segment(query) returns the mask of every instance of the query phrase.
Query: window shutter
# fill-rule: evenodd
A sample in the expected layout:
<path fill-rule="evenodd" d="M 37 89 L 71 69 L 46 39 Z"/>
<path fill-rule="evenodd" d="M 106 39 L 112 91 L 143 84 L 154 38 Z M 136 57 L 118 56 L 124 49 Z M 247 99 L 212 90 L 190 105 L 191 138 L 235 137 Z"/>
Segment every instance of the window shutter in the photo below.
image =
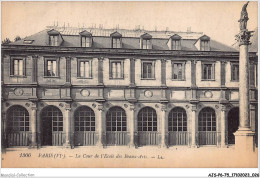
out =
<path fill-rule="evenodd" d="M 212 66 L 212 79 L 215 79 L 215 63 L 213 63 Z"/>
<path fill-rule="evenodd" d="M 14 59 L 12 58 L 10 58 L 10 75 L 14 75 Z"/>
<path fill-rule="evenodd" d="M 23 75 L 26 76 L 26 56 L 23 60 Z"/>
<path fill-rule="evenodd" d="M 152 64 L 152 69 L 151 67 L 152 71 L 151 70 L 152 73 L 152 78 L 155 78 L 155 65 L 156 61 L 153 61 Z"/>
<path fill-rule="evenodd" d="M 120 78 L 124 78 L 124 61 L 121 61 L 121 74 Z"/>
<path fill-rule="evenodd" d="M 141 78 L 143 78 L 143 68 L 144 66 L 142 60 L 141 62 Z"/>
<path fill-rule="evenodd" d="M 60 58 L 58 58 L 56 64 L 56 71 L 57 75 L 55 76 L 59 76 L 60 74 L 59 68 L 60 64 Z"/>
<path fill-rule="evenodd" d="M 201 66 L 202 71 L 201 69 L 201 75 L 202 79 L 206 79 L 205 78 L 204 74 L 205 66 L 203 63 Z"/>
<path fill-rule="evenodd" d="M 89 60 L 89 68 L 90 72 L 89 77 L 92 78 L 92 60 Z"/>
<path fill-rule="evenodd" d="M 80 62 L 77 58 L 77 77 L 80 77 L 80 71 L 81 73 L 80 68 Z"/>
<path fill-rule="evenodd" d="M 47 66 L 48 68 L 47 63 L 47 59 L 45 57 L 44 62 L 44 76 L 47 76 Z"/>
<path fill-rule="evenodd" d="M 185 62 L 183 62 L 182 65 L 182 80 L 185 80 Z"/>

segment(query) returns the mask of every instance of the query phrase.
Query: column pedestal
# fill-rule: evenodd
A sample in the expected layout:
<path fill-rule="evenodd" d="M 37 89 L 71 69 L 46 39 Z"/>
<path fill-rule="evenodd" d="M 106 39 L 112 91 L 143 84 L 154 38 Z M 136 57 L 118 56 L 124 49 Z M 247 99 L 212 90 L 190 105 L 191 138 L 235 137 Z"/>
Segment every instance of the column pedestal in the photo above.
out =
<path fill-rule="evenodd" d="M 241 152 L 245 151 L 250 152 L 255 151 L 254 137 L 255 133 L 253 132 L 248 128 L 249 129 L 243 129 L 245 130 L 239 129 L 238 131 L 234 133 L 235 137 L 235 147 L 236 151 L 241 151 Z"/>

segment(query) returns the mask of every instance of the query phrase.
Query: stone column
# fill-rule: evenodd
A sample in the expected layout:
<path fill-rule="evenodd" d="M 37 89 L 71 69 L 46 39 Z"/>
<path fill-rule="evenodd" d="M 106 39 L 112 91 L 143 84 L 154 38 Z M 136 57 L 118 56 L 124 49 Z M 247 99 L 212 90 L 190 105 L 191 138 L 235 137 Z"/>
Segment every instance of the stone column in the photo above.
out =
<path fill-rule="evenodd" d="M 196 138 L 196 117 L 197 105 L 195 104 L 192 105 L 191 120 L 191 147 L 197 147 Z"/>
<path fill-rule="evenodd" d="M 235 136 L 235 148 L 239 150 L 253 151 L 254 147 L 254 132 L 252 132 L 250 128 L 249 107 L 249 57 L 248 48 L 250 36 L 250 32 L 246 29 L 241 31 L 238 37 L 240 49 L 239 60 L 239 108 L 240 113 L 239 123 L 239 127 L 238 131 L 234 134 Z"/>
<path fill-rule="evenodd" d="M 225 105 L 221 105 L 221 147 L 225 148 L 226 146 L 226 107 Z"/>
<path fill-rule="evenodd" d="M 129 119 L 130 123 L 129 121 L 130 127 L 129 131 L 130 137 L 130 147 L 135 147 L 134 141 L 135 125 L 135 119 L 134 115 L 135 111 L 135 105 L 133 104 L 130 105 L 130 111 L 129 113 L 130 117 Z"/>
<path fill-rule="evenodd" d="M 37 105 L 35 104 L 33 104 L 31 108 L 32 109 L 30 117 L 30 124 L 31 128 L 30 128 L 32 136 L 31 134 L 31 147 L 33 147 L 37 146 L 37 132 L 36 132 L 37 127 L 36 123 L 37 124 L 36 120 L 37 116 Z"/>
<path fill-rule="evenodd" d="M 70 113 L 71 109 L 70 104 L 66 104 L 65 109 L 65 123 L 64 121 L 65 129 L 65 141 L 64 146 L 70 146 Z"/>
<path fill-rule="evenodd" d="M 6 134 L 7 130 L 6 131 L 7 126 L 6 113 L 4 112 L 2 112 L 2 119 L 1 117 L 2 121 L 1 126 L 2 126 L 1 135 L 1 140 L 2 144 L 1 142 L 2 145 L 1 145 L 4 150 L 7 146 L 7 132 Z"/>
<path fill-rule="evenodd" d="M 162 104 L 161 113 L 161 147 L 167 147 L 168 144 L 166 144 L 166 141 L 169 141 L 165 139 L 166 133 L 166 117 L 165 119 L 166 115 L 166 109 L 167 111 L 166 106 L 165 104 Z"/>
<path fill-rule="evenodd" d="M 102 142 L 103 135 L 103 131 L 102 133 L 103 129 L 102 130 L 103 122 L 103 117 L 102 119 L 103 113 L 103 104 L 99 104 L 98 107 L 97 123 L 97 133 L 98 135 L 97 146 L 102 147 L 102 143 L 103 141 Z"/>

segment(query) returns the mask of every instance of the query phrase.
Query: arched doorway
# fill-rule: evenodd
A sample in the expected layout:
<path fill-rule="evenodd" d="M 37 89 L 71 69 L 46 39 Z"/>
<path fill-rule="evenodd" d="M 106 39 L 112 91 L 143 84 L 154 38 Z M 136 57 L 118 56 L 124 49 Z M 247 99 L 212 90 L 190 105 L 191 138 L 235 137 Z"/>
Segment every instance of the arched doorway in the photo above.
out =
<path fill-rule="evenodd" d="M 65 137 L 62 132 L 63 132 L 63 117 L 62 113 L 59 108 L 58 108 L 54 106 L 46 106 L 48 107 L 44 108 L 41 114 L 42 128 L 42 145 L 49 146 L 60 146 L 63 144 Z"/>
<path fill-rule="evenodd" d="M 207 108 L 204 108 L 200 111 L 198 119 L 198 129 L 199 133 L 198 136 L 199 141 L 199 145 L 215 145 L 217 144 L 217 140 L 216 123 L 216 117 L 215 110 L 209 107 L 205 107 Z"/>
<path fill-rule="evenodd" d="M 157 129 L 158 131 L 157 122 L 157 116 L 156 112 L 153 108 L 149 107 L 145 107 L 141 109 L 138 114 L 138 143 L 140 146 L 147 145 L 157 145 L 158 143 L 158 136 Z"/>
<path fill-rule="evenodd" d="M 7 114 L 7 126 L 6 130 L 7 134 L 7 146 L 28 146 L 29 144 L 29 129 L 30 125 L 29 120 L 29 114 L 27 110 L 24 107 L 16 105 L 8 109 Z"/>
<path fill-rule="evenodd" d="M 106 145 L 127 145 L 128 142 L 127 141 L 127 119 L 125 110 L 120 107 L 116 106 L 109 109 L 106 115 Z"/>
<path fill-rule="evenodd" d="M 95 143 L 95 115 L 94 111 L 90 108 L 86 106 L 80 106 L 75 112 L 74 117 L 75 139 L 75 145 L 77 146 L 94 145 Z"/>
<path fill-rule="evenodd" d="M 168 123 L 169 141 L 169 145 L 186 145 L 188 144 L 188 140 L 187 123 L 187 116 L 186 112 L 183 108 L 179 107 L 176 107 L 171 110 L 168 116 Z"/>
<path fill-rule="evenodd" d="M 239 108 L 237 107 L 235 107 L 231 109 L 228 113 L 228 144 L 235 144 L 235 138 L 234 133 L 238 130 L 239 124 Z"/>

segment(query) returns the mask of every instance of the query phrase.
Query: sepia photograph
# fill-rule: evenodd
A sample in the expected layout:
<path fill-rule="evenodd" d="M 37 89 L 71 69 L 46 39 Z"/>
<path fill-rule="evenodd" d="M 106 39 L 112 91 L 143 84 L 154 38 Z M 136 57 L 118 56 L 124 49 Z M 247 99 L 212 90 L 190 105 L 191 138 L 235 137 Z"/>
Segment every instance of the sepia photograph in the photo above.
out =
<path fill-rule="evenodd" d="M 8 168 L 258 168 L 258 1 L 203 1 L 199 2 L 191 1 L 92 1 L 1 1 L 1 168 Z M 260 172 L 248 173 L 247 177 L 258 177 Z M 238 177 L 235 172 L 221 177 Z M 206 177 L 217 177 L 212 174 Z M 31 178 L 37 175 L 26 175 Z"/>

